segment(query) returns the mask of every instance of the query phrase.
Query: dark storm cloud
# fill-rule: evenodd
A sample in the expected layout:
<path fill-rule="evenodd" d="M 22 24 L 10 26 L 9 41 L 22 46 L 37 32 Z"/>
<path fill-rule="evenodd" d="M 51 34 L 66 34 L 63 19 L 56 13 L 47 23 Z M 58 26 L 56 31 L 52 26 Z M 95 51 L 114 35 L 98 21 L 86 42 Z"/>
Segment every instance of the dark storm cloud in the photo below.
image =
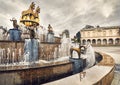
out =
<path fill-rule="evenodd" d="M 86 25 L 88 24 L 93 25 L 107 26 L 114 25 L 120 25 L 120 16 L 119 18 L 120 12 L 120 0 L 10 0 L 6 1 L 4 0 L 0 0 L 1 6 L 0 4 L 0 9 L 1 13 L 0 14 L 0 18 L 2 21 L 1 23 L 0 21 L 0 25 L 4 25 L 10 27 L 11 27 L 11 24 L 9 20 L 11 17 L 15 17 L 19 20 L 22 11 L 28 9 L 29 6 L 32 1 L 34 1 L 37 7 L 39 5 L 41 9 L 40 18 L 40 24 L 47 28 L 48 24 L 50 23 L 53 27 L 56 33 L 58 34 L 65 29 L 68 29 L 72 32 L 69 32 L 73 35 L 82 28 Z"/>

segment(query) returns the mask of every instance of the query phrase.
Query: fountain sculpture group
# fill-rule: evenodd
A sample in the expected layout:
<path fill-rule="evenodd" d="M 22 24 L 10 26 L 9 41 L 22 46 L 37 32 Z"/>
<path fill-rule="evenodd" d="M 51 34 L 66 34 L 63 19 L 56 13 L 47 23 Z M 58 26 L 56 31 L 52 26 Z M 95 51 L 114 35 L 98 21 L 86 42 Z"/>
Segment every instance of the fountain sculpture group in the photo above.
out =
<path fill-rule="evenodd" d="M 33 1 L 28 10 L 22 12 L 22 16 L 20 20 L 21 24 L 19 25 L 17 24 L 17 20 L 13 18 L 11 21 L 13 22 L 13 29 L 9 29 L 7 32 L 7 29 L 2 27 L 1 25 L 0 30 L 4 32 L 0 32 L 1 37 L 0 40 L 0 72 L 2 71 L 6 72 L 8 70 L 15 70 L 17 69 L 16 66 L 21 67 L 21 69 L 23 69 L 22 67 L 34 65 L 36 67 L 35 65 L 38 64 L 44 63 L 44 64 L 48 63 L 52 66 L 50 63 L 59 62 L 69 61 L 69 65 L 65 71 L 70 72 L 74 71 L 75 68 L 75 72 L 75 73 L 80 71 L 84 69 L 80 67 L 84 65 L 84 64 L 88 66 L 89 67 L 93 66 L 95 63 L 95 56 L 94 51 L 89 43 L 87 46 L 77 46 L 80 48 L 74 48 L 74 44 L 73 43 L 73 47 L 69 36 L 69 32 L 68 30 L 64 30 L 62 34 L 62 39 L 58 38 L 55 38 L 52 26 L 49 23 L 48 28 L 48 30 L 41 26 L 39 26 L 39 18 L 38 14 L 40 13 L 40 9 L 38 6 L 35 13 L 34 12 L 35 5 Z M 77 61 L 73 59 L 74 60 L 69 60 L 70 55 L 71 53 L 71 57 L 72 57 L 76 56 L 71 52 L 76 52 L 78 57 Z M 47 77 L 50 78 L 49 76 L 46 76 L 42 75 L 44 76 L 39 78 L 39 83 L 44 77 L 46 80 L 42 80 L 44 81 L 48 81 L 47 80 Z M 71 63 L 70 61 L 74 62 L 73 68 L 71 67 Z M 52 73 L 54 73 L 56 71 L 53 69 Z M 65 66 L 64 62 L 63 65 L 61 63 L 60 65 Z M 41 66 L 36 66 L 39 68 L 42 66 L 40 65 Z M 83 55 L 84 59 L 81 58 Z M 63 74 L 62 72 L 58 75 Z M 79 68 L 78 66 L 75 66 L 79 64 Z M 5 85 L 6 85 L 9 83 L 7 82 Z M 63 70 L 65 69 L 61 69 L 59 70 Z M 21 82 L 25 82 L 27 81 L 23 81 Z M 29 70 L 31 68 L 30 66 Z M 78 71 L 76 71 L 77 68 Z M 67 73 L 63 73 L 65 74 L 67 74 Z M 38 78 L 40 76 L 39 74 Z M 10 67 L 12 66 L 13 68 Z M 24 74 L 25 76 L 25 71 Z M 1 73 L 0 75 L 1 77 Z M 1 80 L 0 82 L 1 84 Z"/>

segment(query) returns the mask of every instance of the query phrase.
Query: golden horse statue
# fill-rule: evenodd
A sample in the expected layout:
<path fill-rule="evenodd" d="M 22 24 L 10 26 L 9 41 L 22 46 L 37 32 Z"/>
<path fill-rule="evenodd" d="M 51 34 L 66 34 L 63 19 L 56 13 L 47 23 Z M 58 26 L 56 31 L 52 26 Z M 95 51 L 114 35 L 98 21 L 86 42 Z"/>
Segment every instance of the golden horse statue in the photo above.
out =
<path fill-rule="evenodd" d="M 40 12 L 40 7 L 38 6 L 35 11 L 35 16 L 38 17 L 40 17 L 38 15 Z"/>
<path fill-rule="evenodd" d="M 22 14 L 23 15 L 30 13 L 34 13 L 33 12 L 35 8 L 35 4 L 36 3 L 32 2 L 28 10 L 23 11 Z"/>
<path fill-rule="evenodd" d="M 72 53 L 73 55 L 73 51 L 77 52 L 79 59 L 82 52 L 84 54 L 86 50 L 86 47 L 84 46 L 79 46 L 79 48 L 71 47 L 70 50 L 71 57 L 73 57 Z"/>

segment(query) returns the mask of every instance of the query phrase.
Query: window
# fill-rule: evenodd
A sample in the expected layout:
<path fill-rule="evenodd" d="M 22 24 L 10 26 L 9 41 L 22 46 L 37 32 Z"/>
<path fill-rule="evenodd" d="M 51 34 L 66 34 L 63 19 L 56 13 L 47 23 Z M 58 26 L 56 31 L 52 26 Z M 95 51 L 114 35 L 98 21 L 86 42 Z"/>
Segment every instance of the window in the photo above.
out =
<path fill-rule="evenodd" d="M 113 34 L 111 29 L 109 32 L 109 36 L 111 36 Z"/>
<path fill-rule="evenodd" d="M 90 36 L 90 32 L 88 32 L 88 38 Z"/>
<path fill-rule="evenodd" d="M 106 31 L 103 31 L 103 36 L 106 36 Z"/>

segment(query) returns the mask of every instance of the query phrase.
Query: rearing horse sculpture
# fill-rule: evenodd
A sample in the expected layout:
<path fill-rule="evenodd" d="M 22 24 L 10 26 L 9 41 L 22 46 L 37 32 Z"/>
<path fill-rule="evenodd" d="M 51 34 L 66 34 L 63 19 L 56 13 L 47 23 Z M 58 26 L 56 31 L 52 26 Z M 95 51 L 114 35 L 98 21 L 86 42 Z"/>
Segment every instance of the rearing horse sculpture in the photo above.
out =
<path fill-rule="evenodd" d="M 35 11 L 35 16 L 38 17 L 39 17 L 40 9 L 40 7 L 38 6 Z"/>
<path fill-rule="evenodd" d="M 33 13 L 33 11 L 35 8 L 35 4 L 36 3 L 32 2 L 28 10 L 23 11 L 22 14 L 23 15 L 29 13 Z"/>
<path fill-rule="evenodd" d="M 7 28 L 3 28 L 3 26 L 0 26 L 0 29 L 3 30 L 2 34 L 4 34 L 8 32 Z"/>
<path fill-rule="evenodd" d="M 18 28 L 20 26 L 17 24 L 17 20 L 14 18 L 13 18 L 9 20 L 13 22 L 13 26 L 14 28 Z"/>

